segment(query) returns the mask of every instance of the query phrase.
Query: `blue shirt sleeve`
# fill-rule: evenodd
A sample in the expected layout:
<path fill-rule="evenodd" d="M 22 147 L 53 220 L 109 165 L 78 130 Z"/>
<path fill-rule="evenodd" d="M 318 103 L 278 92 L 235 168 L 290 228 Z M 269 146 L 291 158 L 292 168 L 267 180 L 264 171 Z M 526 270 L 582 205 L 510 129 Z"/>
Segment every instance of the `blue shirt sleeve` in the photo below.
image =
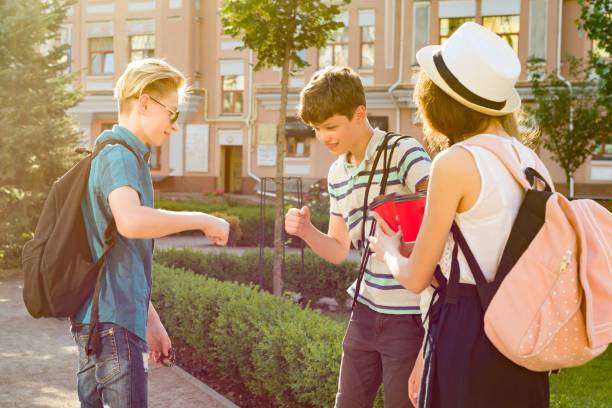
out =
<path fill-rule="evenodd" d="M 139 163 L 137 158 L 133 153 L 123 146 L 119 145 L 111 145 L 104 148 L 97 158 L 99 160 L 98 167 L 99 171 L 98 190 L 104 199 L 104 201 L 108 206 L 108 198 L 111 192 L 121 187 L 127 186 L 137 191 L 142 204 L 143 190 L 143 186 L 139 178 Z"/>

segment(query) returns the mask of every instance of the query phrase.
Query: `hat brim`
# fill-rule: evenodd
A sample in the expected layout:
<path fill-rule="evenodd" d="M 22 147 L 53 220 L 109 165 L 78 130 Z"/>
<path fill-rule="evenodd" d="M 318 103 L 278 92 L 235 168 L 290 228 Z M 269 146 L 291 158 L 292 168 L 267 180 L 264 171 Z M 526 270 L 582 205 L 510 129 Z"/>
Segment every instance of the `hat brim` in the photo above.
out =
<path fill-rule="evenodd" d="M 516 89 L 512 88 L 512 93 L 507 100 L 505 106 L 500 110 L 496 110 L 472 103 L 464 98 L 449 87 L 438 72 L 433 59 L 434 53 L 440 49 L 440 45 L 430 45 L 419 50 L 416 54 L 417 61 L 420 66 L 435 84 L 451 97 L 465 106 L 482 113 L 493 116 L 503 116 L 517 111 L 521 105 L 521 99 Z"/>

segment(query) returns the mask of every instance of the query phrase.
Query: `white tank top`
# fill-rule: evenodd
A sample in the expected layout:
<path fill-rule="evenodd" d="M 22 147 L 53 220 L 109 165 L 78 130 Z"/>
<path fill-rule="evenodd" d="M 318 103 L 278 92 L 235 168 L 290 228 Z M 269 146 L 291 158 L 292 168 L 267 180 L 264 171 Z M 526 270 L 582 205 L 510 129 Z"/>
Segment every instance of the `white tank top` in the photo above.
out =
<path fill-rule="evenodd" d="M 481 181 L 481 190 L 476 202 L 469 210 L 455 215 L 455 220 L 480 266 L 487 281 L 493 280 L 514 221 L 524 196 L 524 191 L 500 161 L 492 153 L 480 147 L 461 145 L 472 154 L 478 169 Z M 513 138 L 490 135 L 485 135 L 502 142 L 506 148 L 515 158 L 518 153 L 522 168 L 535 165 L 533 154 L 529 149 Z M 442 257 L 439 263 L 442 271 L 445 276 L 449 277 L 454 240 L 449 233 Z M 476 284 L 466 260 L 461 251 L 459 251 L 460 283 Z"/>
<path fill-rule="evenodd" d="M 469 210 L 455 215 L 455 221 L 463 234 L 479 265 L 487 281 L 493 280 L 501 258 L 502 253 L 524 196 L 524 191 L 513 178 L 503 165 L 493 154 L 481 147 L 461 145 L 471 153 L 477 166 L 481 181 L 481 189 L 476 202 Z M 536 165 L 533 152 L 514 138 L 504 137 L 488 134 L 484 136 L 494 138 L 503 143 L 506 148 L 515 158 L 518 154 L 522 168 Z M 442 256 L 439 262 L 442 273 L 449 279 L 454 241 L 450 232 Z M 458 256 L 460 271 L 460 283 L 475 284 L 473 276 L 465 258 L 459 249 Z M 428 308 L 433 290 L 428 289 L 422 293 L 421 304 L 422 314 Z"/>

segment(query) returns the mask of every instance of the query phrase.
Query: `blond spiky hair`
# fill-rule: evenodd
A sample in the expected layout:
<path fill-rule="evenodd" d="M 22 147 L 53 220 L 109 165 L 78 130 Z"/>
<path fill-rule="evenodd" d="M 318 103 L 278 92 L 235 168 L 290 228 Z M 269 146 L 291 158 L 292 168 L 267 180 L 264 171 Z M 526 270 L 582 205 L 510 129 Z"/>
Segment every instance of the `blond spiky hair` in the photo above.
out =
<path fill-rule="evenodd" d="M 158 97 L 162 97 L 173 91 L 177 91 L 180 97 L 186 90 L 186 80 L 182 73 L 163 60 L 151 58 L 131 62 L 117 81 L 114 91 L 114 96 L 118 103 L 120 113 L 126 112 L 129 108 L 131 104 L 131 99 L 137 99 L 144 93 L 150 93 Z"/>

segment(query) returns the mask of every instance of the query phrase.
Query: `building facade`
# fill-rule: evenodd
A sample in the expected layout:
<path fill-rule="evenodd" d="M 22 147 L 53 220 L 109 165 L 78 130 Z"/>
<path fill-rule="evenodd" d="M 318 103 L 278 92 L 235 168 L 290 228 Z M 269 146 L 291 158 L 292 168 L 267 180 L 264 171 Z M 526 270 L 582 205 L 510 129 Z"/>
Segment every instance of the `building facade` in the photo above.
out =
<path fill-rule="evenodd" d="M 260 178 L 274 176 L 276 163 L 275 142 L 280 106 L 280 69 L 252 70 L 255 55 L 250 50 L 236 51 L 242 42 L 224 35 L 219 11 L 221 0 L 81 0 L 72 7 L 61 33 L 61 41 L 71 44 L 72 70 L 77 74 L 76 85 L 85 91 L 85 99 L 71 111 L 85 136 L 84 144 L 91 144 L 100 132 L 116 123 L 117 107 L 112 95 L 114 83 L 131 60 L 149 57 L 163 58 L 186 74 L 193 89 L 181 104 L 177 131 L 161 148 L 153 149 L 151 166 L 156 188 L 162 191 L 187 192 L 219 191 L 252 194 Z M 516 50 L 523 68 L 517 87 L 525 102 L 532 98 L 528 80 L 527 61 L 532 56 L 546 60 L 540 68 L 550 72 L 560 66 L 562 74 L 569 75 L 562 56 L 586 57 L 593 46 L 585 33 L 578 30 L 575 23 L 580 11 L 577 0 L 353 0 L 338 17 L 345 25 L 323 49 L 305 49 L 301 54 L 310 65 L 290 78 L 289 109 L 286 128 L 287 153 L 284 162 L 286 176 L 303 178 L 305 185 L 326 178 L 328 167 L 335 158 L 315 138 L 312 130 L 295 119 L 299 92 L 316 70 L 327 65 L 349 65 L 359 73 L 365 88 L 368 113 L 374 126 L 421 138 L 423 132 L 411 97 L 418 72 L 414 54 L 421 46 L 443 42 L 464 21 L 476 21 L 498 33 Z M 612 145 L 604 145 L 575 173 L 576 195 L 612 196 Z M 542 152 L 556 183 L 565 184 L 563 171 Z"/>

